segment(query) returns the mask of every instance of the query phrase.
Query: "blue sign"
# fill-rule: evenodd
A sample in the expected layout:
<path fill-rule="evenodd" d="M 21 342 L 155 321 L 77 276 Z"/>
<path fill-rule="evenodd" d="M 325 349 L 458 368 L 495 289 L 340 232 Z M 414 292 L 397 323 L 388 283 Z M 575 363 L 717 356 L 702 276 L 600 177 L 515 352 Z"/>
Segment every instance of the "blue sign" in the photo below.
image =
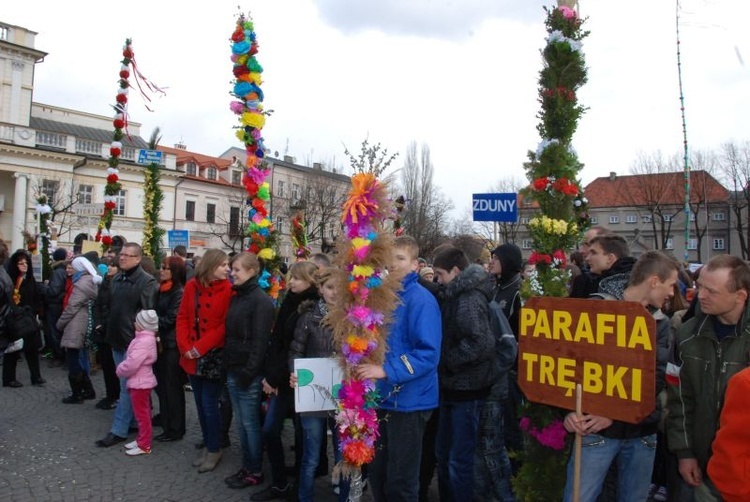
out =
<path fill-rule="evenodd" d="M 167 230 L 168 241 L 168 245 L 170 249 L 174 249 L 176 246 L 180 245 L 184 246 L 188 249 L 190 240 L 189 237 L 189 230 Z"/>
<path fill-rule="evenodd" d="M 473 221 L 508 222 L 516 222 L 518 217 L 517 210 L 517 193 L 491 193 L 489 194 L 473 194 L 473 202 L 472 206 L 473 216 Z"/>
<path fill-rule="evenodd" d="M 140 148 L 137 163 L 145 165 L 146 164 L 151 164 L 153 163 L 158 164 L 162 164 L 162 151 L 141 149 Z"/>

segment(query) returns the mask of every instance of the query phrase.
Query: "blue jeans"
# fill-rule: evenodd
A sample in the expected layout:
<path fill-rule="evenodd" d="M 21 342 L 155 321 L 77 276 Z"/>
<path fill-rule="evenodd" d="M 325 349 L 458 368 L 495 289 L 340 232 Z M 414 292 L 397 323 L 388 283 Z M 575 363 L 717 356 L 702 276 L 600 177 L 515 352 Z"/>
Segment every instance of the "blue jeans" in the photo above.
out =
<path fill-rule="evenodd" d="M 303 448 L 299 475 L 298 498 L 300 502 L 314 501 L 315 489 L 314 485 L 315 473 L 319 463 L 322 440 L 323 436 L 326 432 L 327 416 L 310 416 L 300 415 L 300 422 L 302 430 Z"/>
<path fill-rule="evenodd" d="M 262 430 L 262 435 L 263 439 L 271 466 L 272 485 L 282 489 L 287 483 L 286 471 L 283 447 L 281 436 L 285 419 L 294 408 L 294 394 L 290 392 L 281 392 L 283 393 L 271 395 Z"/>
<path fill-rule="evenodd" d="M 369 477 L 375 502 L 412 501 L 418 500 L 419 486 L 419 471 L 421 463 L 422 441 L 426 424 L 433 410 L 405 412 L 399 412 L 387 410 L 378 410 L 378 417 L 380 424 L 380 435 L 375 446 L 375 456 L 369 471 Z"/>
<path fill-rule="evenodd" d="M 260 407 L 262 391 L 262 378 L 258 377 L 246 388 L 242 388 L 238 385 L 234 372 L 229 371 L 227 375 L 227 386 L 236 422 L 242 455 L 242 466 L 253 474 L 262 473 L 262 442 L 260 418 Z"/>
<path fill-rule="evenodd" d="M 219 410 L 219 398 L 222 392 L 223 386 L 222 381 L 216 381 L 208 380 L 196 375 L 190 375 L 189 379 L 192 387 L 202 433 L 202 438 L 208 451 L 212 453 L 217 453 L 220 449 L 221 425 L 221 418 Z"/>
<path fill-rule="evenodd" d="M 485 402 L 483 399 L 460 401 L 453 401 L 444 399 L 440 402 L 438 432 L 436 450 L 438 462 L 438 481 L 441 500 L 451 500 L 455 502 L 474 501 L 474 475 L 475 455 L 478 439 L 481 413 Z"/>
<path fill-rule="evenodd" d="M 127 437 L 129 428 L 135 421 L 132 405 L 130 398 L 129 392 L 127 392 L 127 378 L 120 378 L 120 387 L 122 391 L 116 408 L 112 427 L 110 432 L 115 435 L 122 437 Z M 115 366 L 119 365 L 125 358 L 127 352 L 113 349 L 112 350 Z"/>
<path fill-rule="evenodd" d="M 613 461 L 617 460 L 618 500 L 624 502 L 647 501 L 656 450 L 656 434 L 632 439 L 612 439 L 596 434 L 588 434 L 582 438 L 580 493 L 580 502 L 595 502 L 601 491 L 608 470 Z M 567 467 L 567 480 L 564 493 L 564 502 L 573 501 L 574 458 L 572 454 Z"/>
<path fill-rule="evenodd" d="M 504 420 L 505 413 L 504 400 L 487 399 L 482 409 L 475 461 L 475 493 L 484 495 L 487 499 L 505 502 L 515 502 L 511 484 L 511 464 L 505 447 Z"/>

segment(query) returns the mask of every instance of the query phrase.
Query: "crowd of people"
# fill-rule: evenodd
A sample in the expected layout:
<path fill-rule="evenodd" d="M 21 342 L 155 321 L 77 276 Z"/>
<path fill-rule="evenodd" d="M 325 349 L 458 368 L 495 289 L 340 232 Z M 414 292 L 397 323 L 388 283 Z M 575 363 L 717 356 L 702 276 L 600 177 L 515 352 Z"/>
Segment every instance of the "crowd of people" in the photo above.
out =
<path fill-rule="evenodd" d="M 10 332 L 7 322 L 2 323 L 3 387 L 18 388 L 17 363 L 23 354 L 33 385 L 44 385 L 39 362 L 42 348 L 52 366 L 66 364 L 71 392 L 60 402 L 75 405 L 97 398 L 91 379 L 91 361 L 101 366 L 105 392 L 95 407 L 114 411 L 111 429 L 95 443 L 105 449 L 122 443 L 127 456 L 147 455 L 156 443 L 182 440 L 186 433 L 186 390 L 192 391 L 202 436 L 192 465 L 201 473 L 212 472 L 221 461 L 232 420 L 237 429 L 242 460 L 236 472 L 224 480 L 229 490 L 254 487 L 249 500 L 315 499 L 315 477 L 329 473 L 327 429 L 331 431 L 335 463 L 341 460 L 333 414 L 294 412 L 295 358 L 334 357 L 337 351 L 326 315 L 341 295 L 342 273 L 324 253 L 293 263 L 286 272 L 287 289 L 277 307 L 258 282 L 264 264 L 251 252 L 231 255 L 215 248 L 190 261 L 181 245 L 156 268 L 137 243 L 129 243 L 100 257 L 96 252 L 74 256 L 63 249 L 54 250 L 49 280 L 35 282 L 30 255 L 22 249 L 11 254 L 0 240 L 1 315 L 26 309 L 43 319 L 31 335 Z M 489 263 L 473 263 L 461 249 L 448 244 L 438 247 L 428 263 L 413 237 L 395 237 L 390 272 L 401 279 L 400 301 L 389 322 L 388 347 L 383 364 L 358 364 L 353 376 L 378 381 L 380 432 L 373 461 L 362 472 L 375 501 L 426 501 L 436 472 L 441 500 L 516 500 L 511 481 L 523 444 L 518 411 L 525 398 L 517 384 L 516 343 L 501 343 L 499 330 L 506 325 L 517 340 L 522 282 L 532 269 L 517 246 L 507 243 L 493 249 Z M 747 300 L 750 293 L 750 267 L 738 258 L 718 254 L 693 275 L 661 251 L 648 251 L 631 258 L 626 240 L 601 226 L 587 231 L 581 249 L 570 254 L 570 297 L 639 302 L 656 318 L 657 367 L 655 412 L 636 425 L 601 416 L 566 414 L 565 430 L 582 436 L 580 500 L 750 501 L 750 481 L 745 464 L 750 453 L 744 390 L 749 386 L 750 328 Z M 294 470 L 287 469 L 282 431 L 288 418 L 294 424 Z M 332 488 L 343 502 L 349 497 L 349 480 L 332 477 Z M 563 500 L 573 500 L 573 459 L 571 455 Z M 493 304 L 502 311 L 500 329 L 493 321 Z M 154 436 L 152 424 L 162 429 Z"/>

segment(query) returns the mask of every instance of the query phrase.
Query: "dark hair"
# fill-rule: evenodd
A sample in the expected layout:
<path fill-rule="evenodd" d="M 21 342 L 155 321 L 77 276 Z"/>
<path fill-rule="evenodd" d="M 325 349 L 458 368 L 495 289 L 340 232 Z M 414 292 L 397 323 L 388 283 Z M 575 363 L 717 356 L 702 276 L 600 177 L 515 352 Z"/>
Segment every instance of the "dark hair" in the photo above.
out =
<path fill-rule="evenodd" d="M 0 240 L 0 265 L 4 264 L 7 259 L 8 259 L 9 251 L 7 244 L 2 240 Z"/>
<path fill-rule="evenodd" d="M 650 250 L 643 253 L 638 259 L 634 265 L 630 274 L 629 285 L 636 286 L 641 284 L 650 277 L 656 275 L 662 283 L 666 281 L 673 272 L 677 272 L 679 268 L 678 262 L 673 258 L 658 250 Z"/>
<path fill-rule="evenodd" d="M 141 260 L 140 265 L 144 271 L 150 275 L 154 276 L 157 272 L 156 266 L 155 262 L 153 258 L 149 256 L 142 256 Z"/>
<path fill-rule="evenodd" d="M 186 269 L 185 260 L 179 256 L 172 256 L 166 258 L 162 266 L 167 268 L 171 274 L 173 284 L 172 289 L 178 286 L 183 287 L 186 282 Z"/>
<path fill-rule="evenodd" d="M 601 247 L 605 254 L 611 254 L 615 255 L 617 259 L 627 257 L 629 253 L 627 241 L 621 236 L 613 234 L 602 234 L 595 237 L 589 242 L 589 247 L 596 243 Z"/>
<path fill-rule="evenodd" d="M 703 268 L 708 271 L 713 271 L 719 269 L 726 268 L 730 270 L 727 288 L 728 292 L 735 292 L 740 289 L 744 289 L 750 294 L 750 267 L 741 259 L 737 257 L 729 255 L 717 255 L 712 258 L 709 261 Z"/>
<path fill-rule="evenodd" d="M 25 275 L 25 280 L 35 281 L 33 273 L 31 255 L 25 250 L 19 248 L 10 258 L 8 269 L 8 274 L 13 282 L 15 283 L 20 274 L 18 266 L 19 261 L 24 258 L 28 265 Z"/>
<path fill-rule="evenodd" d="M 183 245 L 177 245 L 179 246 L 175 246 L 173 250 L 173 254 L 180 257 L 184 259 L 187 258 L 187 248 Z"/>
<path fill-rule="evenodd" d="M 462 271 L 469 265 L 469 261 L 464 252 L 458 248 L 452 246 L 438 252 L 433 261 L 433 268 L 440 268 L 446 271 L 450 271 L 455 267 Z"/>
<path fill-rule="evenodd" d="M 143 250 L 141 245 L 135 242 L 128 242 L 123 245 L 123 248 L 129 248 L 137 253 L 138 256 L 143 257 Z"/>
<path fill-rule="evenodd" d="M 582 252 L 580 251 L 573 251 L 570 255 L 570 262 L 571 262 L 576 265 L 579 269 L 583 268 L 584 262 L 584 258 L 585 258 Z"/>

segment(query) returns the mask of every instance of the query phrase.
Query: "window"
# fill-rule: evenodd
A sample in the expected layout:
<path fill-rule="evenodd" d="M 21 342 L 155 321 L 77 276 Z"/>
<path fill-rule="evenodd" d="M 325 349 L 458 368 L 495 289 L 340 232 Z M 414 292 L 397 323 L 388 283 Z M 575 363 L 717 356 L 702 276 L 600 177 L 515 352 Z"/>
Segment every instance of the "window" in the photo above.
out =
<path fill-rule="evenodd" d="M 652 216 L 650 215 L 645 215 L 647 216 L 643 216 L 643 222 L 646 223 L 651 223 L 652 221 Z"/>
<path fill-rule="evenodd" d="M 283 233 L 283 217 L 279 216 L 276 219 L 276 224 L 275 226 L 278 233 L 281 234 Z"/>
<path fill-rule="evenodd" d="M 195 219 L 195 209 L 196 205 L 195 201 L 192 201 L 188 200 L 187 202 L 186 200 L 185 213 L 185 219 L 188 221 L 194 221 Z"/>
<path fill-rule="evenodd" d="M 206 219 L 207 223 L 215 223 L 216 217 L 216 204 L 212 203 L 207 203 L 206 210 Z"/>
<path fill-rule="evenodd" d="M 56 200 L 56 195 L 59 190 L 60 184 L 59 180 L 51 180 L 43 179 L 41 185 L 40 190 L 41 194 L 46 196 L 48 205 L 54 208 Z"/>
<path fill-rule="evenodd" d="M 242 182 L 242 172 L 238 170 L 233 170 L 232 173 L 232 184 L 236 185 L 240 185 Z"/>
<path fill-rule="evenodd" d="M 713 249 L 716 250 L 724 250 L 725 248 L 725 242 L 723 238 L 715 238 L 717 239 L 713 239 Z"/>
<path fill-rule="evenodd" d="M 594 225 L 598 224 L 598 217 L 594 216 L 593 215 L 590 219 L 591 224 Z"/>
<path fill-rule="evenodd" d="M 525 249 L 532 249 L 532 245 L 533 243 L 531 239 L 524 239 L 522 242 L 522 248 Z"/>
<path fill-rule="evenodd" d="M 637 223 L 637 216 L 635 215 L 627 215 L 626 218 L 626 223 L 630 224 L 634 224 Z"/>
<path fill-rule="evenodd" d="M 296 183 L 292 183 L 292 197 L 293 201 L 299 201 L 300 197 L 300 185 Z"/>
<path fill-rule="evenodd" d="M 668 250 L 672 250 L 674 249 L 674 245 L 673 238 L 670 237 L 669 239 L 668 237 L 665 243 L 665 249 Z"/>
<path fill-rule="evenodd" d="M 124 216 L 126 211 L 126 190 L 120 190 L 115 197 L 115 207 L 112 214 L 119 216 Z"/>
<path fill-rule="evenodd" d="M 186 174 L 190 176 L 196 176 L 197 174 L 196 164 L 193 162 L 188 162 L 186 165 Z"/>
<path fill-rule="evenodd" d="M 692 222 L 696 221 L 696 214 L 691 212 L 689 217 L 689 221 Z"/>
<path fill-rule="evenodd" d="M 216 167 L 212 166 L 208 166 L 206 174 L 206 178 L 209 180 L 216 180 L 217 178 L 217 171 Z"/>
<path fill-rule="evenodd" d="M 717 213 L 712 213 L 712 220 L 715 221 L 725 221 L 726 215 L 725 217 L 725 213 L 721 212 Z"/>
<path fill-rule="evenodd" d="M 673 220 L 673 215 L 663 215 L 662 218 L 664 222 L 672 222 Z"/>
<path fill-rule="evenodd" d="M 233 237 L 241 235 L 240 226 L 240 207 L 230 207 L 229 228 L 229 236 Z"/>
<path fill-rule="evenodd" d="M 7 41 L 9 37 L 8 35 L 9 33 L 9 28 L 5 26 L 1 25 L 0 26 L 0 40 L 4 40 Z"/>
<path fill-rule="evenodd" d="M 612 224 L 618 224 L 620 221 L 619 216 L 610 216 L 609 219 L 609 223 Z"/>
<path fill-rule="evenodd" d="M 88 204 L 92 203 L 93 199 L 93 185 L 79 185 L 78 198 L 77 202 L 80 204 Z"/>
<path fill-rule="evenodd" d="M 277 191 L 276 195 L 280 197 L 284 197 L 284 185 L 285 185 L 283 180 L 279 180 L 277 186 Z"/>
<path fill-rule="evenodd" d="M 694 238 L 690 238 L 688 241 L 687 249 L 690 250 L 697 250 L 698 248 L 698 239 Z"/>

